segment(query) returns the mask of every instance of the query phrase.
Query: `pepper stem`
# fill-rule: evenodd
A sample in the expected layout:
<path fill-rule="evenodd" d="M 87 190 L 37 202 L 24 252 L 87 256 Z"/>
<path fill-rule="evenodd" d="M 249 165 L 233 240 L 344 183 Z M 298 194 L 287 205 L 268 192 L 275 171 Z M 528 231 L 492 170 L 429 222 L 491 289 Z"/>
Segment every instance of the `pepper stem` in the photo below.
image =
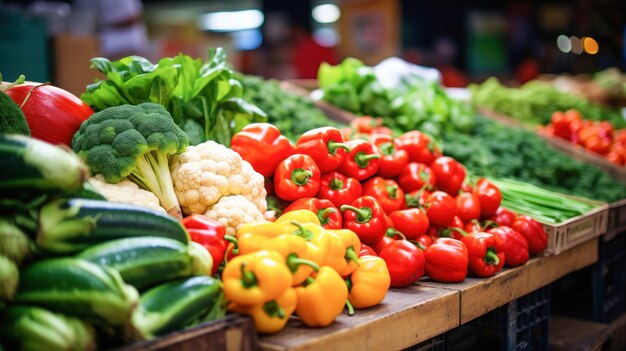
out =
<path fill-rule="evenodd" d="M 335 209 L 331 207 L 326 208 L 318 210 L 317 216 L 320 221 L 320 223 L 322 226 L 326 225 L 329 221 L 329 215 L 335 213 Z"/>
<path fill-rule="evenodd" d="M 392 227 L 389 227 L 386 231 L 385 236 L 393 238 L 397 235 L 401 237 L 403 240 L 407 240 L 406 236 L 401 232 Z"/>
<path fill-rule="evenodd" d="M 346 144 L 333 141 L 334 140 L 329 140 L 329 142 L 327 144 L 328 151 L 331 155 L 335 155 L 337 149 L 343 149 L 347 151 L 345 152 L 349 152 L 352 150 Z"/>
<path fill-rule="evenodd" d="M 238 239 L 235 237 L 231 235 L 225 235 L 224 238 L 225 241 L 232 243 L 234 247 L 233 248 L 232 253 L 236 255 L 237 254 L 239 253 L 238 243 Z"/>
<path fill-rule="evenodd" d="M 459 233 L 464 237 L 470 234 L 466 231 L 460 228 L 456 227 L 451 227 L 446 229 L 448 232 L 448 236 L 449 234 L 449 232 L 455 231 Z"/>
<path fill-rule="evenodd" d="M 293 220 L 292 219 L 291 224 L 297 227 L 298 229 L 291 234 L 297 235 L 303 238 L 307 241 L 310 241 L 313 237 L 313 233 L 305 228 L 304 228 L 303 224 L 297 221 Z"/>
<path fill-rule="evenodd" d="M 296 272 L 300 265 L 306 265 L 312 267 L 315 272 L 319 271 L 319 265 L 311 260 L 305 259 L 298 257 L 296 253 L 292 253 L 287 256 L 286 263 L 291 272 L 294 273 Z"/>
<path fill-rule="evenodd" d="M 409 242 L 413 244 L 421 250 L 423 251 L 427 249 L 426 248 L 421 242 L 417 241 L 411 241 Z"/>
<path fill-rule="evenodd" d="M 277 317 L 281 319 L 286 318 L 284 309 L 280 306 L 276 300 L 272 300 L 267 302 L 263 305 L 263 310 L 268 316 L 273 318 Z"/>
<path fill-rule="evenodd" d="M 22 74 L 20 74 L 16 81 L 13 82 L 8 84 L 4 87 L 0 89 L 0 91 L 5 92 L 7 91 L 14 86 L 17 85 L 24 83 L 25 79 L 25 76 Z M 2 81 L 2 76 L 0 73 L 0 84 Z"/>
<path fill-rule="evenodd" d="M 342 189 L 344 185 L 343 181 L 337 178 L 334 178 L 330 181 L 329 186 L 332 190 L 340 190 Z"/>
<path fill-rule="evenodd" d="M 348 309 L 348 315 L 350 316 L 354 315 L 355 311 L 353 306 L 347 298 L 345 304 Z"/>
<path fill-rule="evenodd" d="M 350 292 L 353 284 L 351 280 L 351 279 L 350 275 L 348 278 L 344 279 L 344 283 L 345 282 L 349 292 Z"/>
<path fill-rule="evenodd" d="M 375 154 L 368 154 L 364 152 L 359 152 L 355 155 L 354 160 L 355 162 L 359 168 L 365 168 L 369 165 L 369 161 L 375 159 L 379 159 L 380 157 L 379 155 Z"/>
<path fill-rule="evenodd" d="M 347 263 L 349 263 L 352 261 L 356 263 L 358 267 L 360 265 L 359 262 L 358 255 L 357 255 L 353 246 L 351 246 L 347 248 L 346 249 L 344 257 Z"/>
<path fill-rule="evenodd" d="M 253 272 L 249 271 L 245 271 L 246 264 L 247 263 L 243 262 L 240 267 L 241 275 L 241 280 L 243 287 L 248 289 L 253 287 L 257 285 L 258 283 L 256 276 Z"/>
<path fill-rule="evenodd" d="M 397 186 L 395 185 L 387 185 L 386 188 L 388 195 L 390 199 L 396 199 L 397 197 Z"/>
<path fill-rule="evenodd" d="M 498 257 L 493 248 L 489 248 L 486 253 L 484 259 L 487 264 L 492 264 L 496 266 L 499 265 L 500 261 L 499 257 Z"/>
<path fill-rule="evenodd" d="M 298 168 L 293 170 L 291 175 L 291 179 L 296 185 L 301 186 L 306 185 L 308 181 L 312 176 L 312 172 L 308 170 L 306 170 L 302 168 Z"/>
<path fill-rule="evenodd" d="M 342 205 L 340 208 L 341 211 L 351 210 L 357 214 L 356 219 L 357 222 L 363 224 L 361 223 L 366 223 L 370 221 L 372 217 L 372 209 L 368 207 L 359 208 L 349 205 Z"/>
<path fill-rule="evenodd" d="M 384 155 L 388 156 L 393 155 L 394 151 L 395 153 L 395 148 L 393 143 L 391 142 L 385 142 L 379 146 L 379 149 L 383 154 Z"/>

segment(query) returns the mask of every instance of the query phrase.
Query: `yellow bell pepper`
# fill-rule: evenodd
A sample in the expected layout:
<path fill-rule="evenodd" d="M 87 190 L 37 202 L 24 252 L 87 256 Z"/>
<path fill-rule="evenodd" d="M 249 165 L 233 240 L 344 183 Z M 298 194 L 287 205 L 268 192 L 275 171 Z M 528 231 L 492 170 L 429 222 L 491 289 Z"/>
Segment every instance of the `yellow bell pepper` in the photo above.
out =
<path fill-rule="evenodd" d="M 342 313 L 348 297 L 348 289 L 342 277 L 333 269 L 327 266 L 322 266 L 314 278 L 308 279 L 304 286 L 296 287 L 297 301 L 296 313 L 305 325 L 313 327 L 324 327 L 329 325 Z"/>
<path fill-rule="evenodd" d="M 277 252 L 264 250 L 245 255 L 241 255 L 234 258 L 226 265 L 222 273 L 223 287 L 224 293 L 227 299 L 239 305 L 245 305 L 247 306 L 261 304 L 274 299 L 282 295 L 285 291 L 291 287 L 292 275 L 285 263 L 285 259 Z"/>
<path fill-rule="evenodd" d="M 378 304 L 383 301 L 390 286 L 390 277 L 388 269 L 385 262 L 382 258 L 375 256 L 360 256 L 359 261 L 360 265 L 353 271 L 347 282 L 349 291 L 348 300 L 353 307 L 358 309 L 367 308 Z"/>
<path fill-rule="evenodd" d="M 326 230 L 326 232 L 331 238 L 331 243 L 326 263 L 324 264 L 333 268 L 343 277 L 350 275 L 359 265 L 359 261 L 357 252 L 360 250 L 361 244 L 359 237 L 353 231 L 346 229 L 339 229 L 335 230 Z"/>
<path fill-rule="evenodd" d="M 276 223 L 267 221 L 255 221 L 257 222 L 252 222 L 241 225 L 237 231 L 236 236 L 238 240 L 242 235 L 247 234 L 254 234 L 261 235 L 267 237 L 275 237 L 281 234 L 279 228 Z"/>
<path fill-rule="evenodd" d="M 285 222 L 279 225 L 282 232 L 292 235 L 302 237 L 307 241 L 307 254 L 302 257 L 312 261 L 319 265 L 319 266 L 324 265 L 327 259 L 331 243 L 331 239 L 324 228 L 317 224 L 311 223 L 301 223 L 294 220 L 289 223 Z M 309 270 L 307 275 L 305 270 L 300 270 L 294 274 L 294 281 L 301 283 L 310 275 L 311 271 Z"/>
<path fill-rule="evenodd" d="M 317 214 L 309 210 L 295 210 L 284 214 L 278 218 L 275 222 L 278 226 L 286 223 L 289 224 L 293 221 L 296 221 L 300 223 L 312 223 L 317 225 L 321 225 Z"/>
<path fill-rule="evenodd" d="M 289 318 L 296 308 L 297 300 L 296 292 L 293 288 L 289 288 L 280 297 L 262 304 L 250 306 L 243 306 L 235 304 L 230 304 L 229 310 L 235 312 L 250 315 L 253 319 L 257 331 L 261 333 L 274 333 L 283 329 Z"/>

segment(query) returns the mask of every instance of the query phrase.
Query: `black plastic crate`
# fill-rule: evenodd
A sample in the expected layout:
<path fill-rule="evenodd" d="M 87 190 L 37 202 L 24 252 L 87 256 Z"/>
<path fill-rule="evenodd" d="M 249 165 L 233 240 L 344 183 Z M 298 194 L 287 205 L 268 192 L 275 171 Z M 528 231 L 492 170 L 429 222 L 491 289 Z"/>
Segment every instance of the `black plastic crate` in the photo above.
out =
<path fill-rule="evenodd" d="M 553 284 L 553 313 L 591 320 L 602 323 L 610 323 L 626 312 L 626 233 L 621 233 L 612 240 L 607 242 L 600 241 L 598 262 L 589 267 L 564 277 Z"/>
<path fill-rule="evenodd" d="M 440 335 L 420 343 L 403 350 L 404 351 L 446 351 L 446 333 Z"/>
<path fill-rule="evenodd" d="M 452 331 L 447 333 L 447 343 L 449 351 L 473 350 L 477 349 L 486 350 L 548 350 L 548 325 L 550 313 L 550 303 L 551 299 L 550 286 L 546 286 L 496 309 Z"/>

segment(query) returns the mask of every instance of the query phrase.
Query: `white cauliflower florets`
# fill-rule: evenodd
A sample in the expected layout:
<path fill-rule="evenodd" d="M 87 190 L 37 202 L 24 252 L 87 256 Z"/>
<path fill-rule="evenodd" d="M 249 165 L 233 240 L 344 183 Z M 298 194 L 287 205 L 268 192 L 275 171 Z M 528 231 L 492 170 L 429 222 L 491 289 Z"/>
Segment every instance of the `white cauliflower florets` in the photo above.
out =
<path fill-rule="evenodd" d="M 238 228 L 242 225 L 247 223 L 265 220 L 264 214 L 251 202 L 247 200 L 244 196 L 237 195 L 223 197 L 207 211 L 204 215 L 215 220 L 216 220 L 225 225 L 226 229 L 226 234 L 235 235 Z"/>
<path fill-rule="evenodd" d="M 127 179 L 125 179 L 115 184 L 107 183 L 102 174 L 98 174 L 88 180 L 90 184 L 94 186 L 98 191 L 102 195 L 109 201 L 119 203 L 138 205 L 166 212 L 164 208 L 159 205 L 160 203 L 158 198 L 153 193 L 140 188 L 133 182 Z"/>
<path fill-rule="evenodd" d="M 261 213 L 266 211 L 267 207 L 265 198 L 266 194 L 263 176 L 253 170 L 250 164 L 242 159 L 238 153 L 224 146 L 213 141 L 209 141 L 195 146 L 190 146 L 181 154 L 173 156 L 170 162 L 171 173 L 175 191 L 183 211 L 186 215 L 193 214 L 204 214 L 209 207 L 218 202 L 221 197 L 231 195 L 241 195 L 254 204 Z"/>

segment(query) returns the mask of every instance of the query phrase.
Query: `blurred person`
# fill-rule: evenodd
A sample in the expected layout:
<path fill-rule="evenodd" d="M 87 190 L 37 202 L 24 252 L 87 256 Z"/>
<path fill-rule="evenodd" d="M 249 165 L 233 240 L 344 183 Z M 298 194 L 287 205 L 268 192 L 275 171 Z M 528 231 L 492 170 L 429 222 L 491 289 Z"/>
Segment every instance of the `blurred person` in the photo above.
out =
<path fill-rule="evenodd" d="M 133 55 L 145 56 L 148 51 L 148 38 L 145 24 L 143 20 L 143 6 L 141 0 L 75 0 L 76 5 L 80 11 L 89 11 L 95 14 L 98 21 L 98 33 L 100 37 L 100 50 L 102 55 L 110 59 L 118 59 L 126 56 Z"/>
<path fill-rule="evenodd" d="M 447 87 L 464 87 L 468 85 L 468 79 L 464 73 L 453 65 L 457 52 L 457 46 L 451 39 L 444 37 L 445 38 L 440 38 L 435 42 L 434 51 L 434 60 L 436 68 L 441 72 L 442 78 L 442 84 Z"/>
<path fill-rule="evenodd" d="M 296 74 L 298 79 L 313 79 L 317 78 L 317 72 L 322 62 L 326 62 L 333 65 L 338 64 L 336 57 L 334 48 L 322 46 L 314 40 L 310 32 L 301 25 L 298 24 L 293 27 L 292 33 L 293 37 L 293 60 Z"/>

